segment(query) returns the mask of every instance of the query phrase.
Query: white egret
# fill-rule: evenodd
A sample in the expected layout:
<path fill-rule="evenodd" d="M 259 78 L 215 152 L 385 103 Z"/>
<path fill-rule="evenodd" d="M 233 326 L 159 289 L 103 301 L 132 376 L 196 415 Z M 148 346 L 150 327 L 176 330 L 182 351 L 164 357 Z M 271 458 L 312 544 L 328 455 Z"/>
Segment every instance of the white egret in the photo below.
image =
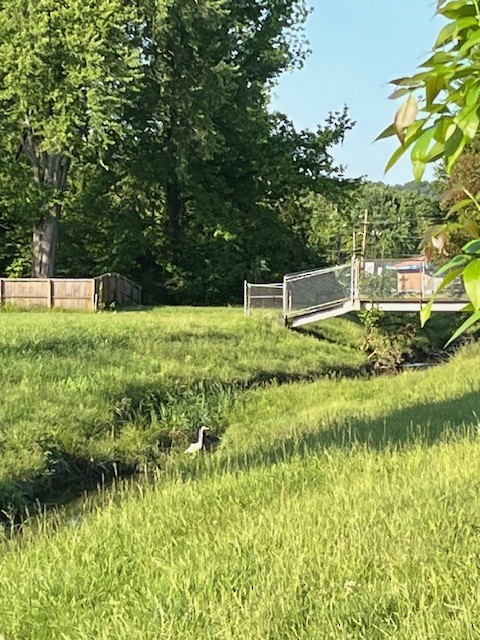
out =
<path fill-rule="evenodd" d="M 195 453 L 204 449 L 204 436 L 205 432 L 209 428 L 205 426 L 201 426 L 199 430 L 198 436 L 198 440 L 190 444 L 188 448 L 186 449 L 185 453 Z"/>

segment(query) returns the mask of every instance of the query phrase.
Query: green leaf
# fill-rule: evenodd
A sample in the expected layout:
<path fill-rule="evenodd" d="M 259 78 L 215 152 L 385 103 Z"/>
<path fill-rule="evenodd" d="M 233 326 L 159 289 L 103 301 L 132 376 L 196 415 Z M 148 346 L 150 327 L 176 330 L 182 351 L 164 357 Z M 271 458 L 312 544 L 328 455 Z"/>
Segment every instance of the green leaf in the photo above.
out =
<path fill-rule="evenodd" d="M 468 242 L 467 244 L 463 246 L 462 251 L 463 253 L 471 255 L 479 254 L 480 252 L 480 238 L 478 238 Z"/>
<path fill-rule="evenodd" d="M 426 169 L 426 162 L 418 160 L 413 162 L 413 169 L 414 177 L 417 182 L 421 182 L 423 176 Z"/>
<path fill-rule="evenodd" d="M 431 317 L 432 309 L 434 301 L 432 298 L 427 304 L 427 305 L 422 308 L 420 312 L 420 316 L 421 326 L 423 327 L 429 319 Z"/>
<path fill-rule="evenodd" d="M 450 110 L 448 108 L 445 104 L 432 104 L 430 105 L 424 105 L 422 111 L 431 115 L 435 115 L 439 114 L 443 116 L 451 116 Z M 441 123 L 436 123 L 439 124 Z"/>
<path fill-rule="evenodd" d="M 396 163 L 403 155 L 407 150 L 408 148 L 407 146 L 401 145 L 401 146 L 397 148 L 390 158 L 385 168 L 385 173 L 387 173 Z"/>
<path fill-rule="evenodd" d="M 452 62 L 453 58 L 452 54 L 443 51 L 439 51 L 435 53 L 423 63 L 419 66 L 422 68 L 434 68 L 445 64 L 449 64 Z"/>
<path fill-rule="evenodd" d="M 399 86 L 403 86 L 407 87 L 412 88 L 412 86 L 418 86 L 422 85 L 420 80 L 415 80 L 415 77 L 401 77 L 403 78 L 398 78 L 390 81 L 390 84 L 393 84 Z"/>
<path fill-rule="evenodd" d="M 458 277 L 463 273 L 464 267 L 458 267 L 454 269 L 447 274 L 444 278 L 442 282 L 432 297 L 432 300 L 435 300 L 442 291 L 448 286 Z"/>
<path fill-rule="evenodd" d="M 463 274 L 463 278 L 466 291 L 475 311 L 480 310 L 480 259 L 476 258 L 469 263 L 464 269 Z"/>
<path fill-rule="evenodd" d="M 447 41 L 452 38 L 455 32 L 456 28 L 455 23 L 449 23 L 443 27 L 439 34 L 435 43 L 434 48 L 436 49 L 440 47 Z"/>
<path fill-rule="evenodd" d="M 441 91 L 445 88 L 445 80 L 442 76 L 438 75 L 432 75 L 432 77 L 425 79 L 425 85 L 426 97 L 427 105 L 431 105 L 437 97 Z"/>
<path fill-rule="evenodd" d="M 417 120 L 410 125 L 407 130 L 405 136 L 405 143 L 408 147 L 414 142 L 422 135 L 422 131 L 423 127 L 427 120 L 424 118 Z"/>
<path fill-rule="evenodd" d="M 411 158 L 414 163 L 426 163 L 428 154 L 428 150 L 433 138 L 435 131 L 435 127 L 430 127 L 424 131 L 415 143 L 412 149 L 411 154 Z"/>
<path fill-rule="evenodd" d="M 459 201 L 448 210 L 448 215 L 455 213 L 464 209 L 472 204 L 472 201 L 468 198 L 466 198 Z"/>
<path fill-rule="evenodd" d="M 455 332 L 448 341 L 445 346 L 446 347 L 449 345 L 461 335 L 469 328 L 474 324 L 480 320 L 480 311 L 478 311 L 468 318 Z"/>
<path fill-rule="evenodd" d="M 449 23 L 443 27 L 435 43 L 434 48 L 438 48 L 457 37 L 460 32 L 470 27 L 474 27 L 478 26 L 478 20 L 474 17 L 464 17 Z"/>
<path fill-rule="evenodd" d="M 456 161 L 462 152 L 468 141 L 468 139 L 459 127 L 456 127 L 452 135 L 448 137 L 445 143 L 446 171 L 450 174 Z"/>
<path fill-rule="evenodd" d="M 477 112 L 478 106 L 475 102 L 474 106 L 463 108 L 459 113 L 454 119 L 454 120 L 458 126 L 463 132 L 464 136 L 467 136 L 470 140 L 474 138 L 479 126 L 480 122 L 479 117 Z"/>
<path fill-rule="evenodd" d="M 475 16 L 475 12 L 476 10 L 474 6 L 470 4 L 465 2 L 465 0 L 454 0 L 444 6 L 441 11 L 441 14 L 445 17 L 451 20 L 457 20 L 464 17 L 470 17 Z"/>
<path fill-rule="evenodd" d="M 412 89 L 404 87 L 406 88 L 402 88 L 396 89 L 390 96 L 389 94 L 389 99 L 394 100 L 395 100 L 408 94 L 412 91 L 410 90 Z"/>
<path fill-rule="evenodd" d="M 457 255 L 444 265 L 435 272 L 435 277 L 442 275 L 451 269 L 460 267 L 464 267 L 472 259 L 467 256 L 463 255 Z"/>
<path fill-rule="evenodd" d="M 427 163 L 435 162 L 443 156 L 444 152 L 444 143 L 436 142 L 432 147 L 428 153 L 426 160 Z"/>
<path fill-rule="evenodd" d="M 472 33 L 472 34 L 466 41 L 458 51 L 458 58 L 462 58 L 469 53 L 469 51 L 480 43 L 480 30 Z"/>
<path fill-rule="evenodd" d="M 454 269 L 448 274 L 447 274 L 438 288 L 425 307 L 421 308 L 420 314 L 421 326 L 423 327 L 430 317 L 432 312 L 433 305 L 436 299 L 440 293 L 460 275 L 463 271 L 463 266 L 458 268 Z"/>
<path fill-rule="evenodd" d="M 450 129 L 454 130 L 455 125 L 453 123 L 453 118 L 447 117 L 443 117 L 440 121 L 436 123 L 436 130 L 434 136 L 435 140 L 441 143 L 445 143 L 446 139 L 451 132 Z"/>
<path fill-rule="evenodd" d="M 469 107 L 475 108 L 479 106 L 478 105 L 480 94 L 480 85 L 476 82 L 472 87 L 468 89 L 465 98 L 465 104 Z M 479 34 L 480 36 L 480 31 Z M 480 43 L 480 38 L 479 41 Z"/>
<path fill-rule="evenodd" d="M 375 140 L 376 141 L 396 135 L 395 125 L 393 124 L 392 124 L 386 128 L 383 132 L 379 134 Z"/>

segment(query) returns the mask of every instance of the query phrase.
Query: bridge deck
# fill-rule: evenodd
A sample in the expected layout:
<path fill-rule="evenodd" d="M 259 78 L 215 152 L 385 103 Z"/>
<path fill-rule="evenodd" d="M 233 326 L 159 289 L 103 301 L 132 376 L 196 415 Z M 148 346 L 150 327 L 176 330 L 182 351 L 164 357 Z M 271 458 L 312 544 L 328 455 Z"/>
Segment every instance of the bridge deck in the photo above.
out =
<path fill-rule="evenodd" d="M 286 322 L 288 326 L 295 328 L 309 324 L 355 311 L 374 308 L 382 311 L 402 313 L 419 312 L 426 305 L 428 301 L 416 300 L 403 300 L 399 301 L 385 300 L 381 301 L 361 300 L 358 299 L 353 301 L 347 301 L 329 306 L 311 310 L 290 317 Z M 466 301 L 441 301 L 433 303 L 432 308 L 433 312 L 458 312 L 462 311 L 467 303 Z"/>

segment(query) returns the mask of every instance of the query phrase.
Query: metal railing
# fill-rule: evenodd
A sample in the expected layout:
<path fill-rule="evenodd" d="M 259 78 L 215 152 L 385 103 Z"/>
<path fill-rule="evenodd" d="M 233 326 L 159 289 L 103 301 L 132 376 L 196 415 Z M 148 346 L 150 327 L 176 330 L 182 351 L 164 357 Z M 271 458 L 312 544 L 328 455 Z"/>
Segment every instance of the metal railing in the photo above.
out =
<path fill-rule="evenodd" d="M 352 275 L 352 263 L 344 265 L 294 274 L 287 274 L 284 278 L 283 287 L 284 317 L 288 318 L 298 314 L 303 314 L 339 303 L 351 299 L 353 282 Z"/>
<path fill-rule="evenodd" d="M 371 260 L 357 260 L 356 277 L 354 293 L 354 298 L 361 300 L 381 300 L 385 301 L 418 300 L 422 301 L 430 299 L 436 292 L 443 280 L 442 276 L 436 278 L 435 273 L 438 268 L 422 258 L 405 258 L 407 259 Z M 457 279 L 443 290 L 438 297 L 438 301 L 460 301 L 468 299 L 461 279 Z"/>
<path fill-rule="evenodd" d="M 245 314 L 249 315 L 255 309 L 273 309 L 283 313 L 286 323 L 290 319 L 335 307 L 349 301 L 357 308 L 363 303 L 398 303 L 400 312 L 402 303 L 425 303 L 435 294 L 444 277 L 435 277 L 436 266 L 419 257 L 383 260 L 367 260 L 355 256 L 350 263 L 328 268 L 316 269 L 284 275 L 283 283 L 254 284 L 245 282 L 244 299 Z M 468 300 L 462 280 L 457 279 L 442 291 L 435 301 L 457 303 Z"/>
<path fill-rule="evenodd" d="M 265 284 L 251 283 L 244 281 L 244 309 L 245 315 L 251 315 L 252 311 L 259 310 L 277 310 L 281 313 L 283 306 L 283 283 L 269 283 Z"/>

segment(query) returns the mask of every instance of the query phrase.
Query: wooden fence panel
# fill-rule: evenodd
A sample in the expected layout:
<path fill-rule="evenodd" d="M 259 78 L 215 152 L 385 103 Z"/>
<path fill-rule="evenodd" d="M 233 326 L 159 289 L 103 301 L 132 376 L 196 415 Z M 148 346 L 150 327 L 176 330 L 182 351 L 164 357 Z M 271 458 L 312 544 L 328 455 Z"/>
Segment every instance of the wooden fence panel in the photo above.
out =
<path fill-rule="evenodd" d="M 2 304 L 12 304 L 24 307 L 45 306 L 49 306 L 49 296 L 50 286 L 48 280 L 40 279 L 4 279 L 2 282 Z"/>
<path fill-rule="evenodd" d="M 97 279 L 100 283 L 99 302 L 107 307 L 113 304 L 141 304 L 141 288 L 125 277 L 117 273 L 108 273 L 101 276 Z"/>
<path fill-rule="evenodd" d="M 96 308 L 95 287 L 95 280 L 91 279 L 54 279 L 52 282 L 52 306 L 58 308 L 63 308 L 83 310 L 93 310 Z"/>
<path fill-rule="evenodd" d="M 95 310 L 100 306 L 108 307 L 114 304 L 127 304 L 132 303 L 141 304 L 141 288 L 120 274 L 113 273 L 94 278 L 66 278 L 36 279 L 30 278 L 12 279 L 0 278 L 0 305 L 10 304 L 28 308 L 38 306 L 83 310 Z"/>

